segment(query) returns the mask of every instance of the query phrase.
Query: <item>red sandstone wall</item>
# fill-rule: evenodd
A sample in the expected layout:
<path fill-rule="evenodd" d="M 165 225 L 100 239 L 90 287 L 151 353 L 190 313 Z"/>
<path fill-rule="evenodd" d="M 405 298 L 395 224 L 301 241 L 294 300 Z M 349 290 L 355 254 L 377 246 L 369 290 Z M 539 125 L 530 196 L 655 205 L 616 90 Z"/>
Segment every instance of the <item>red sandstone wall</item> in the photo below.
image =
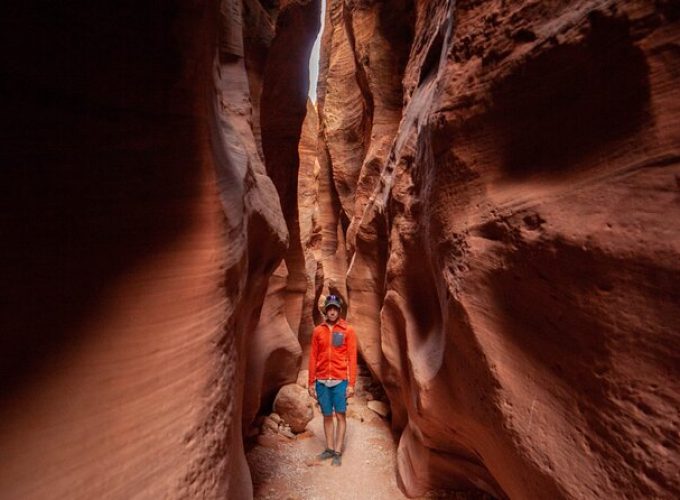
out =
<path fill-rule="evenodd" d="M 287 249 L 279 266 L 269 280 L 262 310 L 252 335 L 247 344 L 248 367 L 243 426 L 247 434 L 259 409 L 269 412 L 276 392 L 283 384 L 295 381 L 301 361 L 300 331 L 310 326 L 303 327 L 303 301 L 308 286 L 301 240 L 297 206 L 297 179 L 300 161 L 298 150 L 307 103 L 308 63 L 312 45 L 319 28 L 319 13 L 320 5 L 318 1 L 292 1 L 268 6 L 253 0 L 245 2 L 246 61 L 254 110 L 260 110 L 250 116 L 257 116 L 257 125 L 253 128 L 262 132 L 255 140 L 259 145 L 264 166 L 276 189 L 271 202 L 279 207 L 284 217 L 289 236 Z M 260 252 L 268 253 L 266 234 L 262 235 Z"/>
<path fill-rule="evenodd" d="M 0 370 L 3 385 L 0 394 L 0 490 L 5 498 L 248 498 L 251 494 L 250 475 L 243 454 L 242 430 L 275 382 L 295 378 L 300 348 L 291 329 L 263 337 L 255 333 L 261 307 L 275 320 L 285 298 L 278 274 L 269 279 L 284 255 L 289 238 L 277 187 L 267 175 L 262 153 L 260 102 L 268 51 L 277 34 L 276 19 L 287 7 L 264 9 L 258 2 L 227 0 L 220 2 L 77 2 L 4 6 L 0 15 L 3 65 L 3 136 L 0 193 L 0 268 L 2 275 Z M 314 23 L 291 25 L 301 40 L 301 61 L 313 39 Z M 244 400 L 245 376 L 249 376 L 248 397 Z"/>
<path fill-rule="evenodd" d="M 357 326 L 362 354 L 391 397 L 394 427 L 400 431 L 399 474 L 406 492 L 417 495 L 434 486 L 480 489 L 511 498 L 675 498 L 679 493 L 679 321 L 680 210 L 677 202 L 680 152 L 680 75 L 677 71 L 680 13 L 675 2 L 605 1 L 517 2 L 329 2 L 319 85 L 320 173 L 327 169 L 331 194 L 318 204 L 323 238 L 319 247 L 332 247 L 334 257 L 348 252 L 340 266 L 322 263 L 323 271 L 348 287 L 350 318 Z M 335 249 L 344 238 L 347 249 Z"/>

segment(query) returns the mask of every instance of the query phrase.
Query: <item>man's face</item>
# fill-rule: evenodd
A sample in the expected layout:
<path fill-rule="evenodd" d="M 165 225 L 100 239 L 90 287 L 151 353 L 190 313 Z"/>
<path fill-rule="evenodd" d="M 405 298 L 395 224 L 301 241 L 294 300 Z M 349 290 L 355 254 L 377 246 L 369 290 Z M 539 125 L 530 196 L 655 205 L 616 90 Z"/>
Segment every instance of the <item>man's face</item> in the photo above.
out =
<path fill-rule="evenodd" d="M 329 306 L 326 310 L 326 318 L 329 322 L 334 323 L 336 322 L 339 316 L 339 310 L 337 307 L 333 306 Z"/>

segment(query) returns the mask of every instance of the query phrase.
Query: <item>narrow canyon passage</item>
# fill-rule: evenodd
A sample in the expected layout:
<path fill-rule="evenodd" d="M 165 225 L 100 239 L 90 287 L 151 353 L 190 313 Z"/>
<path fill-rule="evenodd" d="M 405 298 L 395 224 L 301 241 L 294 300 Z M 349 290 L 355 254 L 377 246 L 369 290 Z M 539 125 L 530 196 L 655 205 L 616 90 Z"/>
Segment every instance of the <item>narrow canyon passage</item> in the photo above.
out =
<path fill-rule="evenodd" d="M 252 498 L 673 499 L 680 497 L 680 6 L 676 0 L 191 0 L 92 2 L 73 0 L 0 6 L 0 98 L 5 119 L 0 138 L 0 496 L 4 499 L 248 499 Z M 314 458 L 324 448 L 321 416 L 304 383 L 313 331 L 324 319 L 321 308 L 328 294 L 342 299 L 341 315 L 355 330 L 362 369 L 348 409 L 347 452 L 339 468 Z M 319 31 L 318 73 L 309 99 L 309 58 Z"/>
<path fill-rule="evenodd" d="M 275 442 L 255 448 L 247 453 L 254 484 L 254 498 L 265 499 L 362 499 L 385 500 L 409 498 L 397 487 L 396 474 L 396 447 L 387 425 L 379 420 L 373 423 L 364 423 L 350 417 L 347 440 L 347 448 L 343 455 L 343 466 L 334 468 L 328 461 L 322 462 L 315 459 L 323 445 L 323 425 L 321 417 L 315 417 L 310 424 L 310 435 L 293 442 Z"/>
<path fill-rule="evenodd" d="M 397 485 L 396 462 L 396 443 L 388 421 L 388 405 L 379 400 L 385 396 L 378 383 L 372 380 L 368 372 L 364 367 L 358 379 L 356 396 L 350 399 L 347 411 L 348 425 L 341 467 L 333 467 L 330 460 L 322 460 L 317 457 L 325 447 L 323 420 L 319 407 L 315 404 L 304 431 L 297 434 L 292 433 L 284 420 L 276 413 L 266 417 L 261 425 L 262 431 L 247 449 L 246 456 L 253 476 L 254 498 L 267 499 L 381 499 L 406 498 Z M 307 372 L 303 372 L 297 383 L 306 387 Z"/>

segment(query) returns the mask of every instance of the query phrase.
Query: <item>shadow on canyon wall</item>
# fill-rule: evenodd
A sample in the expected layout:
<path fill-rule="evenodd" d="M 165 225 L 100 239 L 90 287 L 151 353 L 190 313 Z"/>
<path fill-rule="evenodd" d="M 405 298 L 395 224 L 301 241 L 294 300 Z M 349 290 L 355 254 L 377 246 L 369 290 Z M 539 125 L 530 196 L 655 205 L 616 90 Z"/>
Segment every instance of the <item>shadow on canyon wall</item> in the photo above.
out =
<path fill-rule="evenodd" d="M 0 202 L 2 293 L 0 364 L 5 396 L 30 376 L 38 376 L 43 362 L 78 344 L 78 327 L 96 307 L 102 294 L 123 273 L 181 236 L 191 222 L 187 201 L 196 195 L 199 169 L 194 166 L 199 160 L 193 98 L 182 85 L 183 48 L 173 32 L 180 27 L 176 2 L 155 3 L 124 2 L 97 5 L 85 2 L 26 4 L 2 7 L 2 55 L 3 145 L 0 157 L 3 166 Z"/>

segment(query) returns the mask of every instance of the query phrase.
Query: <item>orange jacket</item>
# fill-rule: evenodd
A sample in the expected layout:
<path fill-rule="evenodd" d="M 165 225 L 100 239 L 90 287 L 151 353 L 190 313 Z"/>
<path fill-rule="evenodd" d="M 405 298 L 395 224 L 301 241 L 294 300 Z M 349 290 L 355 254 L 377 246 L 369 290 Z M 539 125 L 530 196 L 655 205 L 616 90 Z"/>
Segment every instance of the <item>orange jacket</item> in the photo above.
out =
<path fill-rule="evenodd" d="M 349 380 L 349 386 L 354 387 L 356 381 L 357 367 L 357 356 L 356 335 L 353 329 L 343 319 L 339 319 L 332 329 L 325 323 L 320 324 L 313 330 L 309 360 L 309 381 L 310 387 L 318 379 L 330 379 Z M 334 333 L 336 333 L 333 343 Z"/>

